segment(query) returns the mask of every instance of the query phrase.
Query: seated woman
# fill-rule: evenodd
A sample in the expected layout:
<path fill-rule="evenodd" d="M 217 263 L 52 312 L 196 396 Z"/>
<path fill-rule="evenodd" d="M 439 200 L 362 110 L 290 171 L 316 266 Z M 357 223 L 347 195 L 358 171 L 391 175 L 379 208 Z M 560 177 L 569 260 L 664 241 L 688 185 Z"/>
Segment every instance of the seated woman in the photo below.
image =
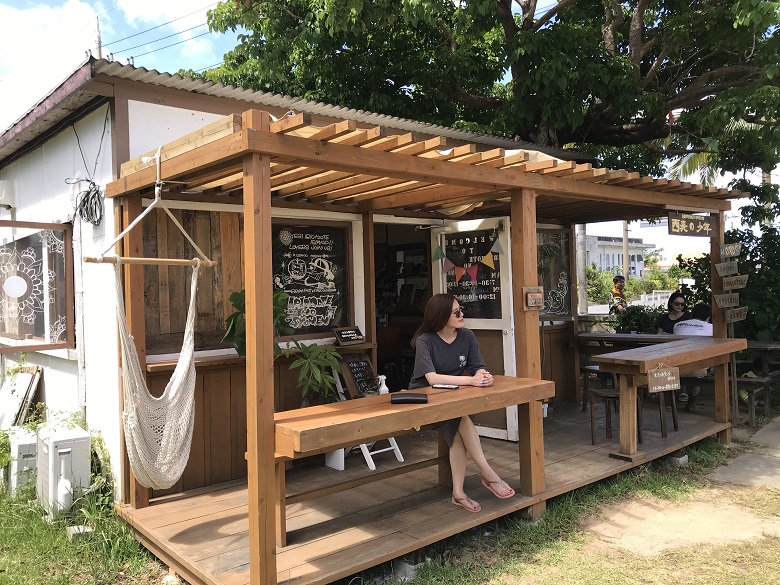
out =
<path fill-rule="evenodd" d="M 686 303 L 683 294 L 679 292 L 675 292 L 670 295 L 667 305 L 668 312 L 660 316 L 657 321 L 657 334 L 673 334 L 675 323 L 681 320 L 687 320 L 691 318 L 691 314 L 686 309 Z"/>
<path fill-rule="evenodd" d="M 449 294 L 436 294 L 429 299 L 424 310 L 423 322 L 412 339 L 412 345 L 416 351 L 415 366 L 409 386 L 409 390 L 436 384 L 448 384 L 486 387 L 493 384 L 493 377 L 487 370 L 474 333 L 464 326 L 464 312 L 456 298 Z M 475 426 L 469 416 L 442 422 L 437 428 L 449 445 L 449 457 L 452 473 L 452 503 L 471 512 L 479 512 L 482 506 L 464 493 L 464 482 L 466 473 L 467 455 L 475 462 L 482 476 L 482 484 L 498 498 L 509 498 L 516 492 L 491 468 L 486 459 Z"/>

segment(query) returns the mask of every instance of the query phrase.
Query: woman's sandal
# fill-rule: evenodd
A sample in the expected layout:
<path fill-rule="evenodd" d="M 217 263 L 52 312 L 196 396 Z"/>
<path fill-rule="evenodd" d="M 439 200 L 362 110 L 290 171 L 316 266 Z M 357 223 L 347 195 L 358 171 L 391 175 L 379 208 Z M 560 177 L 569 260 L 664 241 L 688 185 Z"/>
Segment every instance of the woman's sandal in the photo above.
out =
<path fill-rule="evenodd" d="M 500 479 L 499 480 L 490 482 L 483 477 L 482 480 L 482 485 L 488 489 L 498 498 L 504 499 L 509 498 L 515 495 L 515 491 L 504 481 Z M 495 484 L 499 484 L 503 487 L 504 485 L 508 491 L 499 492 L 492 486 Z"/>
<path fill-rule="evenodd" d="M 481 511 L 481 507 L 479 503 L 475 501 L 470 499 L 467 495 L 462 498 L 455 498 L 453 495 L 451 500 L 453 505 L 459 506 L 463 508 L 469 512 L 474 513 Z"/>

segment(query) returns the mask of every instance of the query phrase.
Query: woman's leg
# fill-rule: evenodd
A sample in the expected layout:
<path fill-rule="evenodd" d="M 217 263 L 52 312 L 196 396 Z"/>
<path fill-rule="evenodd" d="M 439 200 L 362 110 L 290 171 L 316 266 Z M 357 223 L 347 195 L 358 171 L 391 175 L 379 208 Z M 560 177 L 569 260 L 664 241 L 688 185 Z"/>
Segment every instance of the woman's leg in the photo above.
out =
<path fill-rule="evenodd" d="M 461 439 L 465 450 L 477 466 L 487 487 L 498 497 L 509 497 L 515 493 L 500 477 L 492 468 L 487 461 L 483 451 L 478 433 L 469 416 L 462 418 L 458 430 L 456 437 Z M 464 456 L 464 464 L 463 475 L 465 478 L 465 453 Z M 455 470 L 453 465 L 453 483 L 455 479 Z M 449 458 L 452 460 L 452 454 Z M 452 447 L 450 451 L 452 453 Z"/>
<path fill-rule="evenodd" d="M 462 439 L 458 433 L 456 433 L 449 451 L 449 458 L 452 476 L 452 502 L 457 505 L 461 506 L 471 512 L 477 512 L 482 509 L 479 503 L 471 499 L 465 494 L 464 485 L 467 461 L 467 453 Z"/>

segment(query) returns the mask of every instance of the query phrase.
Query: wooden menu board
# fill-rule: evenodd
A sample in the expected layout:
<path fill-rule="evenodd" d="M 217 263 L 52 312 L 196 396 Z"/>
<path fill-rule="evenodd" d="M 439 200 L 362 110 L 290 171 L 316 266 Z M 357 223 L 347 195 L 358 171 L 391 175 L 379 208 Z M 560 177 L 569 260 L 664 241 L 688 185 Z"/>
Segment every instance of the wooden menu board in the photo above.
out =
<path fill-rule="evenodd" d="M 346 269 L 347 263 L 348 228 L 339 226 L 275 224 L 273 228 L 273 278 L 275 290 L 282 289 L 288 296 L 285 324 L 293 330 L 293 335 L 331 332 L 333 328 L 347 326 L 349 318 L 349 289 Z"/>
<path fill-rule="evenodd" d="M 346 354 L 342 358 L 341 368 L 346 384 L 349 399 L 359 398 L 378 392 L 378 381 L 373 370 L 372 362 L 365 352 Z"/>

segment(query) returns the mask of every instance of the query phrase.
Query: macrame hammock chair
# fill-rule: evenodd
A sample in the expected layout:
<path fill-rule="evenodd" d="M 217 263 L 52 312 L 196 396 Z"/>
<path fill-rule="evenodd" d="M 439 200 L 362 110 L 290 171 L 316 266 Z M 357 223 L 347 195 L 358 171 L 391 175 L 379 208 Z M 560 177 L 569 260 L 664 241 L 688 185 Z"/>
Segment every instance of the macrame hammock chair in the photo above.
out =
<path fill-rule="evenodd" d="M 155 186 L 155 199 L 109 246 L 98 258 L 84 257 L 87 262 L 110 262 L 115 264 L 116 298 L 116 312 L 120 335 L 124 407 L 122 415 L 127 455 L 136 480 L 145 487 L 159 490 L 170 488 L 180 479 L 188 462 L 194 427 L 194 391 L 196 379 L 194 360 L 194 333 L 197 310 L 196 298 L 198 274 L 201 266 L 212 266 L 216 263 L 209 260 L 186 232 L 161 199 L 162 183 L 160 179 L 160 149 L 157 153 L 157 182 Z M 141 367 L 136 348 L 127 323 L 121 281 L 120 264 L 193 265 L 190 288 L 190 298 L 181 352 L 172 376 L 161 396 L 155 397 L 148 390 L 145 373 Z M 200 257 L 191 260 L 154 258 L 126 258 L 104 255 L 156 206 L 162 208 L 191 244 Z"/>

